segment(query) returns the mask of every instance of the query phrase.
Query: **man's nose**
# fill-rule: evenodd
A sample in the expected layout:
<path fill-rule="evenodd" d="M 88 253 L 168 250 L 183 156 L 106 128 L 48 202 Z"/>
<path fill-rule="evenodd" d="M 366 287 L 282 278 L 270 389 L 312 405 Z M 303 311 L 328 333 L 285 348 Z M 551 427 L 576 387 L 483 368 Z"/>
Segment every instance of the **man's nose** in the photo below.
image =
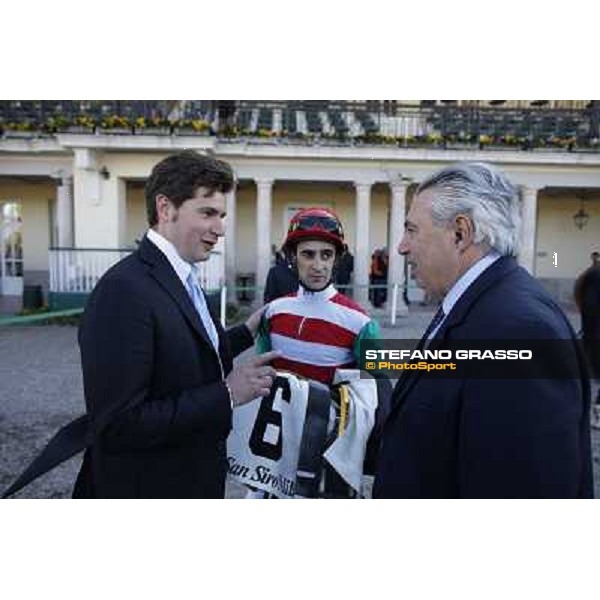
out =
<path fill-rule="evenodd" d="M 401 240 L 397 250 L 399 254 L 404 255 L 408 254 L 409 252 L 409 248 L 408 244 L 406 240 L 406 235 L 404 235 Z"/>
<path fill-rule="evenodd" d="M 314 261 L 312 265 L 314 269 L 318 271 L 324 268 L 325 262 L 324 260 L 317 256 Z"/>
<path fill-rule="evenodd" d="M 224 235 L 225 233 L 226 227 L 225 220 L 222 218 L 217 218 L 215 223 L 214 224 L 212 229 L 215 234 L 220 237 Z"/>

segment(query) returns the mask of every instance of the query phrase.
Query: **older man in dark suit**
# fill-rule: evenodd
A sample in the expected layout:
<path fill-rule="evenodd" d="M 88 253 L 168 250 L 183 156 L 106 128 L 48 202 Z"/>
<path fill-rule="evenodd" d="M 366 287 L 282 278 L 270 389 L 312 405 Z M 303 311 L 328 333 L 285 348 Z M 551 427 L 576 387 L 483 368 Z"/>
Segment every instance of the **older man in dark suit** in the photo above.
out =
<path fill-rule="evenodd" d="M 195 264 L 206 259 L 224 231 L 225 195 L 235 183 L 229 164 L 188 150 L 168 157 L 155 166 L 145 187 L 150 228 L 135 252 L 109 270 L 97 284 L 88 302 L 79 333 L 87 414 L 61 430 L 8 494 L 71 455 L 87 447 L 73 495 L 78 498 L 223 498 L 227 468 L 225 442 L 231 428 L 233 407 L 269 393 L 275 370 L 267 364 L 277 353 L 260 356 L 246 364 L 232 369 L 232 356 L 251 346 L 262 314 L 259 310 L 243 325 L 226 332 L 210 312 L 203 292 L 199 286 Z"/>
<path fill-rule="evenodd" d="M 391 413 L 384 426 L 373 496 L 383 498 L 488 498 L 589 497 L 593 496 L 589 417 L 590 387 L 584 359 L 567 318 L 538 282 L 515 262 L 519 229 L 519 209 L 516 191 L 507 178 L 493 167 L 480 163 L 465 163 L 447 167 L 420 184 L 408 214 L 399 252 L 407 256 L 420 287 L 442 302 L 420 345 L 438 349 L 449 348 L 460 340 L 560 340 L 569 372 L 553 379 L 552 361 L 537 363 L 536 378 L 483 379 L 473 372 L 468 376 L 438 378 L 411 371 L 401 377 L 394 392 Z"/>

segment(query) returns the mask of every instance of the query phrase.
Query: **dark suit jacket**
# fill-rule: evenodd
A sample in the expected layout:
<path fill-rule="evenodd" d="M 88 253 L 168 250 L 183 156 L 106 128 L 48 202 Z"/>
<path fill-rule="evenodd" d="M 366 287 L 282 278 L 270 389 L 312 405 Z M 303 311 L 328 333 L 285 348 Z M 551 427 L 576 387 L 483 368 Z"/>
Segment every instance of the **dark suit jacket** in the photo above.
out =
<path fill-rule="evenodd" d="M 486 498 L 591 497 L 593 493 L 589 420 L 590 389 L 583 357 L 572 329 L 562 312 L 537 281 L 511 259 L 500 259 L 480 275 L 466 291 L 448 315 L 430 348 L 445 348 L 455 340 L 485 339 L 494 340 L 565 339 L 573 366 L 571 379 L 437 379 L 414 371 L 400 379 L 394 391 L 391 412 L 384 427 L 373 495 L 380 498 Z"/>
<path fill-rule="evenodd" d="M 213 317 L 220 337 L 219 359 L 186 290 L 162 252 L 145 237 L 136 251 L 107 272 L 97 285 L 88 302 L 79 333 L 86 405 L 95 441 L 86 451 L 74 491 L 74 497 L 103 498 L 223 498 L 226 472 L 225 442 L 231 427 L 232 409 L 224 378 L 232 369 L 232 357 L 254 343 L 251 334 L 244 325 L 225 333 L 217 319 Z"/>
<path fill-rule="evenodd" d="M 297 290 L 299 285 L 297 273 L 291 267 L 285 259 L 278 259 L 275 265 L 268 272 L 263 298 L 265 304 L 280 297 L 285 296 Z"/>

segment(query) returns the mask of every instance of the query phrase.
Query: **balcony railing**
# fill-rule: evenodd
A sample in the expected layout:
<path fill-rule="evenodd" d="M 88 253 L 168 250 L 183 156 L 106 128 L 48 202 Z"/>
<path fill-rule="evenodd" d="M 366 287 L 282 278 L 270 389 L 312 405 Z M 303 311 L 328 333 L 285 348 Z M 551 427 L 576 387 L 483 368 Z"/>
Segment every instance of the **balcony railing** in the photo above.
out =
<path fill-rule="evenodd" d="M 49 291 L 57 293 L 74 293 L 87 294 L 91 292 L 98 281 L 109 268 L 131 253 L 133 249 L 54 248 L 49 248 Z M 198 263 L 199 271 L 199 281 L 205 291 L 214 291 L 220 289 L 224 282 L 224 266 L 223 255 L 219 252 L 213 251 L 209 260 Z"/>
<path fill-rule="evenodd" d="M 503 106 L 474 103 L 454 103 L 438 104 L 433 101 L 424 101 L 420 104 L 401 104 L 394 101 L 290 101 L 0 101 L 0 128 L 5 136 L 51 135 L 62 132 L 141 134 L 152 132 L 173 135 L 184 133 L 216 136 L 222 141 L 236 141 L 241 139 L 270 144 L 388 145 L 407 148 L 420 146 L 448 148 L 458 145 L 476 148 L 512 148 L 524 150 L 549 149 L 572 151 L 600 151 L 600 101 L 590 101 L 586 108 L 548 107 L 532 103 L 527 106 Z"/>

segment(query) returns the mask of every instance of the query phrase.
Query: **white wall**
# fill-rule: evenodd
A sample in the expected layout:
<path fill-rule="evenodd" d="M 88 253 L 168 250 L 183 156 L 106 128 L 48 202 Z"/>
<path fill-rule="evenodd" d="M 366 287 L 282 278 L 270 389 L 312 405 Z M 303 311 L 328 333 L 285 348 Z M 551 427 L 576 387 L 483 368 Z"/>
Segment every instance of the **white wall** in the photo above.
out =
<path fill-rule="evenodd" d="M 536 253 L 536 276 L 546 278 L 574 278 L 591 263 L 589 257 L 593 250 L 600 250 L 600 194 L 585 202 L 585 208 L 590 216 L 587 226 L 580 230 L 575 227 L 573 216 L 580 207 L 580 202 L 572 192 L 564 192 L 559 195 L 549 195 L 541 191 L 538 200 L 538 223 Z M 557 267 L 553 263 L 553 252 L 557 253 Z"/>

